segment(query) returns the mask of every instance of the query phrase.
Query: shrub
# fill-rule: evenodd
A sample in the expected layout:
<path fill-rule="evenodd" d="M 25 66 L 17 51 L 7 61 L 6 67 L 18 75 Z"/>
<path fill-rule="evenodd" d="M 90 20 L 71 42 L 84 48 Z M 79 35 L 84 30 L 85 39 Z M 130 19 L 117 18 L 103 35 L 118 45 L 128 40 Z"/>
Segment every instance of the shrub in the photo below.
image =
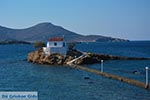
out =
<path fill-rule="evenodd" d="M 68 49 L 71 50 L 75 50 L 76 48 L 76 43 L 73 42 L 71 43 L 66 44 L 68 45 Z"/>
<path fill-rule="evenodd" d="M 37 41 L 34 43 L 34 47 L 37 49 L 41 48 L 46 46 L 47 45 L 43 42 L 41 41 Z"/>

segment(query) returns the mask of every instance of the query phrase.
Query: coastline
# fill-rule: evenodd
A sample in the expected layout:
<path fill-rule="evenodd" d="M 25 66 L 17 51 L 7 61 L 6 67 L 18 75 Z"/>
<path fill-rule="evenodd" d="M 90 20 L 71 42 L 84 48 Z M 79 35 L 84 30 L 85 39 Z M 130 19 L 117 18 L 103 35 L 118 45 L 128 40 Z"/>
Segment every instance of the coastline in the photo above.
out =
<path fill-rule="evenodd" d="M 78 65 L 87 64 L 91 64 L 100 63 L 102 59 L 103 60 L 150 60 L 150 58 L 145 58 L 131 57 L 115 56 L 114 55 L 102 54 L 94 53 L 84 52 L 85 54 L 85 56 L 81 56 L 83 55 L 83 53 L 77 50 L 73 50 L 68 52 L 67 55 L 63 55 L 56 53 L 48 55 L 46 55 L 44 54 L 42 49 L 38 49 L 40 50 L 36 50 L 32 52 L 28 53 L 28 57 L 27 58 L 28 62 L 30 62 L 40 64 L 56 65 L 65 65 L 69 62 L 70 62 L 75 59 L 76 59 L 78 60 L 74 61 L 74 64 Z M 77 59 L 78 58 L 80 59 Z"/>
<path fill-rule="evenodd" d="M 32 44 L 32 43 L 25 41 L 12 40 L 3 40 L 5 41 L 0 41 L 0 45 L 15 44 Z"/>

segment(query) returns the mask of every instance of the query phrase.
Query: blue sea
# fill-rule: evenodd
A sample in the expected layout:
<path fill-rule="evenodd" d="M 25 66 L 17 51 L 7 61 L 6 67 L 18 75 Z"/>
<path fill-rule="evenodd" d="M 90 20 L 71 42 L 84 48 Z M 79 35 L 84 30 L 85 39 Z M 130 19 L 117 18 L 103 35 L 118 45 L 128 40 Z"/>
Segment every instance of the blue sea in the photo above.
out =
<path fill-rule="evenodd" d="M 92 73 L 68 67 L 69 66 L 59 66 L 41 65 L 29 63 L 25 60 L 28 53 L 34 50 L 33 45 L 21 45 L 0 45 L 0 91 L 37 91 L 39 100 L 150 100 L 150 90 L 148 90 L 115 80 L 111 79 Z M 132 41 L 130 42 L 118 42 L 110 43 L 112 42 L 92 43 L 81 43 L 76 45 L 76 48 L 83 51 L 115 55 L 121 56 L 132 57 L 145 57 L 150 58 L 150 41 Z M 104 62 L 104 72 L 119 75 L 128 78 L 134 79 L 140 81 L 145 82 L 145 68 L 147 65 L 150 69 L 150 60 L 108 60 Z M 95 69 L 100 70 L 100 63 L 90 65 L 83 65 L 83 66 Z M 134 75 L 133 71 L 137 71 L 138 73 Z M 88 77 L 91 79 L 84 79 L 84 77 Z"/>

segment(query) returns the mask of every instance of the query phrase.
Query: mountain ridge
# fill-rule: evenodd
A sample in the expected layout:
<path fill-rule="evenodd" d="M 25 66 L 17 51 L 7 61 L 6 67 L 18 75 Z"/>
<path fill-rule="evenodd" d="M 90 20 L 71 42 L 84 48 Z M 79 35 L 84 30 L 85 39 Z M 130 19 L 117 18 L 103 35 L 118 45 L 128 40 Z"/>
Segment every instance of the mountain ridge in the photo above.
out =
<path fill-rule="evenodd" d="M 64 37 L 65 41 L 70 42 L 97 42 L 95 41 L 100 42 L 98 41 L 103 42 L 103 41 L 105 42 L 128 41 L 128 40 L 116 38 L 102 36 L 100 35 L 82 35 L 71 31 L 66 29 L 61 26 L 58 26 L 48 22 L 43 22 L 45 23 L 40 23 L 35 25 L 28 28 L 20 29 L 15 29 L 9 28 L 2 26 L 0 26 L 0 41 L 7 40 L 11 40 L 28 41 L 32 42 L 39 41 L 46 41 L 49 39 L 47 38 L 54 37 Z"/>

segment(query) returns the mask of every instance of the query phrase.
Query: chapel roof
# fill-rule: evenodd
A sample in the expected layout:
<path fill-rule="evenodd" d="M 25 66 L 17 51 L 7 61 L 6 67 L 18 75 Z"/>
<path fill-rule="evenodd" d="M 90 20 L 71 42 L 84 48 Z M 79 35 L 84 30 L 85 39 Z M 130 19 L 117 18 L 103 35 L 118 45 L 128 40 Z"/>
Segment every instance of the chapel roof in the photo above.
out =
<path fill-rule="evenodd" d="M 63 41 L 63 38 L 61 37 L 52 37 L 54 38 L 49 38 L 49 41 Z"/>

